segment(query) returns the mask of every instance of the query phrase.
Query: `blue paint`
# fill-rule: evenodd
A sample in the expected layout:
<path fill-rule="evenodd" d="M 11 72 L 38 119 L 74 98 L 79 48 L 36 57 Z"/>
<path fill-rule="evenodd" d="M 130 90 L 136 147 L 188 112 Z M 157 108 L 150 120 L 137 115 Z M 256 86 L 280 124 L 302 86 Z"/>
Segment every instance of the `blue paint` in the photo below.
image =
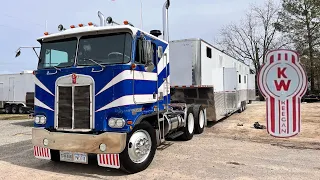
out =
<path fill-rule="evenodd" d="M 44 69 L 36 71 L 36 76 L 41 83 L 55 95 L 56 95 L 55 88 L 55 83 L 58 78 L 64 76 L 69 75 L 73 73 L 91 76 L 93 78 L 94 82 L 95 95 L 93 97 L 95 102 L 94 107 L 95 107 L 94 112 L 117 99 L 127 95 L 140 95 L 158 93 L 158 88 L 163 82 L 163 78 L 169 77 L 169 63 L 158 75 L 158 86 L 156 81 L 136 80 L 128 79 L 120 82 L 112 86 L 96 96 L 96 94 L 116 76 L 125 70 L 130 70 L 131 63 L 134 63 L 137 38 L 141 33 L 139 30 L 133 37 L 132 45 L 131 62 L 127 64 L 121 64 L 107 65 L 103 72 L 92 72 L 92 67 L 95 70 L 100 70 L 101 66 L 95 65 L 84 67 L 74 67 L 63 68 L 55 74 L 47 75 L 48 71 L 51 73 L 55 73 L 56 69 Z M 94 122 L 95 127 L 94 131 L 130 132 L 130 126 L 127 125 L 120 129 L 113 129 L 108 126 L 108 119 L 111 117 L 116 117 L 123 118 L 126 120 L 130 120 L 134 122 L 142 115 L 146 115 L 154 112 L 152 107 L 157 106 L 163 111 L 163 105 L 170 96 L 170 95 L 164 97 L 164 99 L 153 103 L 136 105 L 136 104 L 112 108 L 93 113 L 95 117 Z M 35 97 L 44 104 L 54 110 L 55 97 L 37 86 L 35 87 Z M 54 112 L 35 105 L 35 114 L 37 115 L 41 114 L 47 116 L 47 122 L 45 126 L 47 128 L 54 126 Z M 145 34 L 145 38 L 152 41 L 156 46 L 154 49 L 154 59 L 156 59 L 157 46 L 162 46 L 164 52 L 168 45 L 168 44 L 156 39 L 151 38 L 151 35 Z M 145 72 L 143 65 L 137 65 L 136 70 Z M 142 112 L 132 113 L 132 110 L 138 108 L 143 108 Z M 154 62 L 155 66 L 154 73 L 157 73 L 157 67 L 156 62 Z M 34 125 L 37 127 L 41 127 L 41 125 Z M 158 57 L 157 62 L 161 61 Z M 167 69 L 167 75 L 165 74 Z"/>

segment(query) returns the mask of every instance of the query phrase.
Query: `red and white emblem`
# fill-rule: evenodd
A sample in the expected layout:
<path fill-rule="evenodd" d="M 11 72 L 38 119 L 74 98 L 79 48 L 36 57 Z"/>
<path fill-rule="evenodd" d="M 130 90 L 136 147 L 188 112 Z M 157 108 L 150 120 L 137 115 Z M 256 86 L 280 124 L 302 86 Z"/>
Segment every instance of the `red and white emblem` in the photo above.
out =
<path fill-rule="evenodd" d="M 74 72 L 72 75 L 72 83 L 75 84 L 77 83 L 77 76 Z"/>
<path fill-rule="evenodd" d="M 267 129 L 269 134 L 276 137 L 291 137 L 296 135 L 300 132 L 301 120 L 300 108 L 301 98 L 306 92 L 307 88 L 307 78 L 304 70 L 300 64 L 298 55 L 296 52 L 288 50 L 276 50 L 268 53 L 266 57 L 266 62 L 261 69 L 258 75 L 258 85 L 261 92 L 265 97 L 267 102 L 266 104 L 267 112 L 266 111 L 267 119 Z"/>

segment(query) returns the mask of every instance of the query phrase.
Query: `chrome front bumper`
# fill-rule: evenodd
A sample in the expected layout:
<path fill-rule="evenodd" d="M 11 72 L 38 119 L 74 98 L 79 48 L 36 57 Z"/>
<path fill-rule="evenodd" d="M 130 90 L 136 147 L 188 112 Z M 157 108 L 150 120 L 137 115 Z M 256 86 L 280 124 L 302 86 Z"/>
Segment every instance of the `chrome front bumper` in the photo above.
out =
<path fill-rule="evenodd" d="M 46 130 L 42 128 L 32 128 L 32 144 L 35 146 L 42 147 L 55 150 L 66 151 L 78 152 L 98 154 L 116 154 L 120 153 L 125 149 L 126 143 L 126 139 L 127 133 L 119 133 L 109 132 L 103 133 L 99 135 L 83 134 L 70 133 L 56 132 L 51 132 Z M 100 144 L 105 144 L 107 148 L 106 147 L 106 151 L 102 152 L 99 148 Z M 43 142 L 45 138 L 48 140 L 48 144 L 46 147 Z"/>

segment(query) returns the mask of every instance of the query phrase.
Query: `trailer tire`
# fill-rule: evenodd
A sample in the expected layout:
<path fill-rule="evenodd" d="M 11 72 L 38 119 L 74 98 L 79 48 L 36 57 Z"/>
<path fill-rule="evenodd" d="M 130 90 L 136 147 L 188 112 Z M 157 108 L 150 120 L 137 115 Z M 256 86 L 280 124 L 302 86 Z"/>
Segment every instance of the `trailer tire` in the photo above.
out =
<path fill-rule="evenodd" d="M 239 109 L 238 108 L 238 113 L 242 113 L 243 111 L 243 107 L 242 102 Z"/>
<path fill-rule="evenodd" d="M 24 109 L 23 110 L 23 105 L 20 104 L 18 107 L 18 110 L 19 114 L 25 114 L 26 113 Z"/>
<path fill-rule="evenodd" d="M 14 104 L 11 105 L 11 110 L 13 114 L 17 114 L 18 112 L 18 106 Z"/>
<path fill-rule="evenodd" d="M 5 106 L 5 113 L 7 114 L 11 114 L 12 113 L 11 109 L 12 110 L 10 105 L 8 104 L 6 105 Z"/>
<path fill-rule="evenodd" d="M 204 108 L 201 106 L 194 106 L 194 110 L 193 110 L 195 117 L 194 115 L 195 129 L 195 134 L 199 134 L 203 133 L 204 129 L 205 123 Z"/>
<path fill-rule="evenodd" d="M 134 128 L 127 136 L 126 146 L 124 150 L 120 153 L 120 157 L 121 169 L 131 174 L 136 173 L 142 171 L 148 167 L 151 163 L 154 157 L 156 150 L 157 146 L 157 142 L 155 130 L 154 129 L 150 123 L 146 121 L 143 121 L 135 126 Z M 147 155 L 138 155 L 142 152 L 139 148 L 136 148 L 137 142 L 142 143 L 140 142 L 145 143 L 148 142 L 145 147 L 145 144 L 143 144 L 143 148 L 142 151 L 143 151 L 147 149 Z M 137 151 L 140 152 L 140 153 L 137 153 Z"/>
<path fill-rule="evenodd" d="M 194 116 L 193 107 L 188 107 L 187 114 L 186 122 L 186 126 L 183 130 L 184 134 L 181 135 L 182 140 L 186 140 L 184 141 L 190 140 L 192 139 L 195 131 L 194 126 L 195 128 L 195 123 Z"/>

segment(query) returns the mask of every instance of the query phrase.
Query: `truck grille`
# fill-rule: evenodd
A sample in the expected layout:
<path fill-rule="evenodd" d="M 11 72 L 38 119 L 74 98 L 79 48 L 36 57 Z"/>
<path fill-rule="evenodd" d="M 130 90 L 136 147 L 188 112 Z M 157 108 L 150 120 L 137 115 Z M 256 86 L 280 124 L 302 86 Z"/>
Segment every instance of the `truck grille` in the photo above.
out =
<path fill-rule="evenodd" d="M 59 86 L 58 89 L 59 99 L 57 105 L 58 103 L 58 128 L 61 129 L 90 129 L 90 118 L 91 120 L 90 111 L 90 85 L 86 85 L 88 86 L 74 86 L 74 88 L 70 87 Z"/>

